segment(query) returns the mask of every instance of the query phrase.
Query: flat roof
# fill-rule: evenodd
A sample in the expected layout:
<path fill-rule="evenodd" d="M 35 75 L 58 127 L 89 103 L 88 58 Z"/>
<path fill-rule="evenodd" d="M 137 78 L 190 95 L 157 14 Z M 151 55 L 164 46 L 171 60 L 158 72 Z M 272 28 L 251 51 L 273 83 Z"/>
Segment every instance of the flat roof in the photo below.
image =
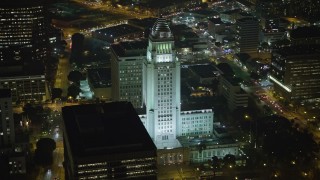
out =
<path fill-rule="evenodd" d="M 147 40 L 144 40 L 140 41 L 126 41 L 115 44 L 112 44 L 111 47 L 116 54 L 116 55 L 121 57 L 132 56 L 139 56 L 141 55 L 146 56 L 148 43 Z"/>
<path fill-rule="evenodd" d="M 11 96 L 11 90 L 9 89 L 1 89 L 1 86 L 0 88 L 0 98 L 10 98 Z"/>
<path fill-rule="evenodd" d="M 155 23 L 157 19 L 158 18 L 149 18 L 139 19 L 135 18 L 133 19 L 129 19 L 128 22 L 130 24 L 140 27 L 144 29 L 147 29 L 152 28 Z"/>
<path fill-rule="evenodd" d="M 302 55 L 306 56 L 310 55 L 311 56 L 317 54 L 319 57 L 320 53 L 320 45 L 297 45 L 295 46 L 290 46 L 281 48 L 275 51 L 276 52 L 279 54 L 284 55 L 282 56 L 287 56 Z"/>
<path fill-rule="evenodd" d="M 102 29 L 100 29 L 93 32 L 98 33 L 105 35 L 106 36 L 119 37 L 124 35 L 134 33 L 143 31 L 141 29 L 131 25 L 126 24 L 122 24 L 120 25 L 119 25 Z"/>
<path fill-rule="evenodd" d="M 92 69 L 88 69 L 87 71 L 88 75 L 88 78 L 90 82 L 90 84 L 92 84 L 94 88 L 99 88 L 110 87 L 111 85 L 111 69 L 109 68 L 96 68 Z"/>
<path fill-rule="evenodd" d="M 38 62 L 33 62 L 35 63 L 27 63 L 23 65 L 6 65 L 0 66 L 0 78 L 3 77 L 7 77 L 24 76 L 29 76 L 40 75 L 44 75 L 44 66 L 43 64 Z"/>
<path fill-rule="evenodd" d="M 219 145 L 233 145 L 238 146 L 237 142 L 231 137 L 230 136 L 222 137 L 218 138 L 213 135 L 210 137 L 203 137 L 199 138 L 195 137 L 193 139 L 189 139 L 185 136 L 182 136 L 177 138 L 183 147 L 194 147 L 199 145 L 199 143 L 202 143 L 208 145 L 206 146 Z"/>
<path fill-rule="evenodd" d="M 208 65 L 195 65 L 189 66 L 189 69 L 198 75 L 202 78 L 208 78 L 215 77 L 219 74 L 216 74 L 220 71 L 212 65 L 210 64 L 206 64 Z"/>
<path fill-rule="evenodd" d="M 320 27 L 314 26 L 307 27 L 305 26 L 303 27 L 299 27 L 291 31 L 290 36 L 292 39 L 307 38 L 316 38 L 314 37 L 320 38 Z"/>
<path fill-rule="evenodd" d="M 110 102 L 112 103 L 94 104 L 89 104 L 73 106 L 66 106 L 62 108 L 62 114 L 65 127 L 65 132 L 69 142 L 72 154 L 75 156 L 80 157 L 125 153 L 142 152 L 140 151 L 156 150 L 156 147 L 153 142 L 148 133 L 130 102 Z"/>
<path fill-rule="evenodd" d="M 209 21 L 215 24 L 224 24 L 221 20 L 221 18 L 210 18 Z"/>

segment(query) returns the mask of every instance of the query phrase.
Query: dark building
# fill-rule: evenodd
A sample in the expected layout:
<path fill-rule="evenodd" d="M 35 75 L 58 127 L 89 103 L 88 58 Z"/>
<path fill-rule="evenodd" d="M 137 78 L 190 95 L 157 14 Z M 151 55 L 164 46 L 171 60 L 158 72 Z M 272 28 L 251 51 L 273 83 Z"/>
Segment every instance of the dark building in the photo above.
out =
<path fill-rule="evenodd" d="M 44 69 L 44 64 L 48 58 L 50 45 L 48 32 L 49 24 L 46 12 L 46 6 L 44 5 L 44 1 L 36 0 L 25 1 L 15 0 L 1 0 L 0 3 L 0 79 L 0 87 L 11 89 L 13 101 L 43 101 L 46 99 L 47 93 Z"/>
<path fill-rule="evenodd" d="M 306 27 L 299 27 L 295 29 L 290 32 L 290 36 L 291 44 L 294 45 L 305 45 L 316 44 L 320 44 L 320 27 L 314 26 L 308 26 L 310 27 L 304 26 Z"/>
<path fill-rule="evenodd" d="M 41 1 L 35 0 L 26 1 L 10 0 L 2 0 L 0 3 L 0 60 L 0 66 L 7 65 L 11 65 L 22 64 L 28 61 L 42 61 L 46 59 L 48 55 L 48 51 L 49 39 L 47 33 L 49 25 L 46 13 L 45 7 Z"/>
<path fill-rule="evenodd" d="M 156 179 L 156 148 L 140 119 L 130 102 L 114 102 L 112 103 L 83 105 L 63 107 L 62 112 L 65 127 L 64 134 L 64 154 L 65 160 L 64 165 L 65 169 L 66 179 L 76 180 L 89 179 Z"/>
<path fill-rule="evenodd" d="M 0 89 L 0 149 L 3 147 L 11 147 L 14 143 L 15 138 L 14 127 L 14 122 L 12 110 L 12 104 L 11 93 L 10 89 Z"/>
<path fill-rule="evenodd" d="M 274 84 L 274 89 L 277 94 L 281 96 L 289 102 L 294 101 L 313 100 L 311 99 L 320 98 L 320 50 L 319 46 L 293 46 L 284 48 L 272 53 L 271 74 L 269 77 Z"/>
<path fill-rule="evenodd" d="M 236 39 L 237 48 L 238 52 L 243 53 L 248 53 L 257 52 L 257 48 L 259 43 L 259 32 L 260 30 L 259 25 L 259 21 L 253 17 L 246 17 L 248 18 L 244 18 L 237 20 L 236 24 L 237 28 Z"/>

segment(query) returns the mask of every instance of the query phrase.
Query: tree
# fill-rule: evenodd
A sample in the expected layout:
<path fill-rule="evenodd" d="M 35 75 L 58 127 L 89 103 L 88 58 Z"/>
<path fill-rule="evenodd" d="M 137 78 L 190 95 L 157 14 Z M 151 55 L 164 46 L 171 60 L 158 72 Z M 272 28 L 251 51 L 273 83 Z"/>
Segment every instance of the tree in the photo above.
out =
<path fill-rule="evenodd" d="M 42 138 L 38 140 L 36 144 L 36 148 L 42 151 L 49 152 L 53 152 L 56 148 L 56 144 L 54 140 L 50 138 Z"/>
<path fill-rule="evenodd" d="M 84 44 L 84 40 L 85 38 L 83 34 L 79 33 L 74 33 L 71 38 L 72 42 L 71 51 L 70 60 L 71 64 L 73 62 L 77 64 L 77 65 L 81 65 L 82 64 L 83 54 Z"/>
<path fill-rule="evenodd" d="M 236 160 L 235 156 L 231 154 L 227 154 L 223 159 L 225 167 L 226 166 L 231 167 L 235 166 L 236 162 Z"/>
<path fill-rule="evenodd" d="M 30 103 L 26 103 L 23 108 L 24 113 L 28 116 L 31 116 L 36 113 L 34 112 L 36 111 L 32 104 Z"/>
<path fill-rule="evenodd" d="M 73 84 L 74 85 L 69 86 L 67 96 L 69 97 L 70 96 L 74 99 L 76 99 L 79 94 L 81 91 L 79 87 L 77 85 Z"/>
<path fill-rule="evenodd" d="M 80 79 L 81 80 L 84 78 L 82 73 L 78 71 L 71 71 L 68 75 L 68 80 L 74 83 L 78 84 L 80 83 Z"/>
<path fill-rule="evenodd" d="M 214 156 L 210 159 L 212 159 L 212 163 L 211 164 L 214 169 L 216 169 L 220 168 L 221 164 L 220 159 L 216 156 Z"/>
<path fill-rule="evenodd" d="M 56 148 L 56 144 L 54 140 L 50 138 L 41 138 L 36 144 L 35 157 L 34 155 L 35 162 L 39 165 L 46 167 L 47 166 L 52 165 L 53 161 L 53 152 Z"/>
<path fill-rule="evenodd" d="M 62 94 L 62 89 L 60 88 L 52 88 L 51 95 L 51 99 L 53 100 L 57 98 L 61 98 Z"/>

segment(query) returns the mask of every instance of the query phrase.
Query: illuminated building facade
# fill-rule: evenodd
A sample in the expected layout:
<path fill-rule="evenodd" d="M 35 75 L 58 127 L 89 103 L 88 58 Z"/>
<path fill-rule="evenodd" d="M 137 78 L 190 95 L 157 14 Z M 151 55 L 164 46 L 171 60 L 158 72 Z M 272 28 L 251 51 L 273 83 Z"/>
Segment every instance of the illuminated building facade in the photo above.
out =
<path fill-rule="evenodd" d="M 181 111 L 180 102 L 180 87 L 181 85 L 180 62 L 176 56 L 174 40 L 172 33 L 165 19 L 160 18 L 156 22 L 153 27 L 148 41 L 122 42 L 111 45 L 112 95 L 114 101 L 130 101 L 139 112 L 139 116 L 142 122 L 158 149 L 165 149 L 181 147 L 180 143 L 178 142 L 177 137 L 187 135 L 207 135 L 212 133 L 213 121 L 213 113 L 212 109 L 194 109 Z"/>
<path fill-rule="evenodd" d="M 274 89 L 277 94 L 281 96 L 286 100 L 290 102 L 295 101 L 311 100 L 316 98 L 320 98 L 320 50 L 319 46 L 293 46 L 289 47 L 283 48 L 274 53 L 273 51 L 271 67 L 272 71 L 269 77 L 274 84 Z"/>
<path fill-rule="evenodd" d="M 180 113 L 181 109 L 180 104 L 180 63 L 176 57 L 174 41 L 171 31 L 165 19 L 159 18 L 154 25 L 151 33 L 149 37 L 149 42 L 147 50 L 147 56 L 143 66 L 143 95 L 146 106 L 147 121 L 145 125 L 151 137 L 159 149 L 167 147 L 176 147 L 180 146 L 176 139 L 177 133 L 176 129 L 180 122 Z"/>
<path fill-rule="evenodd" d="M 71 180 L 98 179 L 157 179 L 156 172 L 156 165 L 157 149 L 140 120 L 131 103 L 125 102 L 115 102 L 103 104 L 92 104 L 73 106 L 67 106 L 62 108 L 62 113 L 64 124 L 64 152 L 66 179 Z"/>
<path fill-rule="evenodd" d="M 23 2 L 15 0 L 10 1 L 6 0 L 0 2 L 0 65 L 24 64 L 26 60 L 33 61 L 41 61 L 45 60 L 48 54 L 48 39 L 46 31 L 47 31 L 47 23 L 44 6 L 37 1 L 23 1 Z"/>
<path fill-rule="evenodd" d="M 12 104 L 11 93 L 10 89 L 0 89 L 0 148 L 3 147 L 11 147 L 14 143 L 15 139 L 14 128 L 14 122 L 12 108 Z"/>

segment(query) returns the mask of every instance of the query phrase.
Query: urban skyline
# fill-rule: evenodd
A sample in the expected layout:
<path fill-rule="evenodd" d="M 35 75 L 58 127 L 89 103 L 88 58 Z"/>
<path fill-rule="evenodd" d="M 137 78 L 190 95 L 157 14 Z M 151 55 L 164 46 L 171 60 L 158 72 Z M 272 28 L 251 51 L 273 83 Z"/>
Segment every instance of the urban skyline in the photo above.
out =
<path fill-rule="evenodd" d="M 320 36 L 319 1 L 237 0 L 207 0 L 169 1 L 143 0 L 139 1 L 87 0 L 57 0 L 21 2 L 4 0 L 0 4 L 0 147 L 1 154 L 0 169 L 4 179 L 130 179 L 134 177 L 138 179 L 214 179 L 318 179 L 320 175 L 319 147 L 320 137 Z M 137 149 L 137 143 L 149 143 L 149 138 L 155 143 L 148 147 Z M 87 156 L 89 151 L 94 151 L 102 157 Z M 74 135 L 76 130 L 79 135 L 77 139 Z"/>

